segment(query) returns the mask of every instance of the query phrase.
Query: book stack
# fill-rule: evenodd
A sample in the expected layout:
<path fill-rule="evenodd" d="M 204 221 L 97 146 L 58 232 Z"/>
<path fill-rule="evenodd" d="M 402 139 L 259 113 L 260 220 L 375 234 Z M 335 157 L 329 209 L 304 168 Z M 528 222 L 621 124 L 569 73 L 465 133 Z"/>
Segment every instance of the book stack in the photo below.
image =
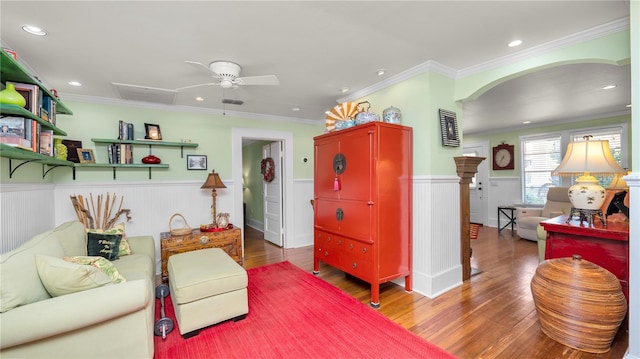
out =
<path fill-rule="evenodd" d="M 125 122 L 121 120 L 119 122 L 119 132 L 118 139 L 123 140 L 133 140 L 134 138 L 134 127 L 132 123 Z"/>
<path fill-rule="evenodd" d="M 128 144 L 111 144 L 107 146 L 109 163 L 112 164 L 132 164 L 133 162 L 132 149 L 132 145 Z"/>
<path fill-rule="evenodd" d="M 41 124 L 29 118 L 17 116 L 5 116 L 0 119 L 0 143 L 46 155 L 53 156 L 53 131 L 49 130 L 41 130 Z M 51 98 L 36 85 L 17 82 L 7 81 L 7 84 L 13 84 L 16 90 L 25 98 L 26 102 L 25 109 L 44 120 L 49 122 L 54 125 L 56 120 L 56 100 Z"/>

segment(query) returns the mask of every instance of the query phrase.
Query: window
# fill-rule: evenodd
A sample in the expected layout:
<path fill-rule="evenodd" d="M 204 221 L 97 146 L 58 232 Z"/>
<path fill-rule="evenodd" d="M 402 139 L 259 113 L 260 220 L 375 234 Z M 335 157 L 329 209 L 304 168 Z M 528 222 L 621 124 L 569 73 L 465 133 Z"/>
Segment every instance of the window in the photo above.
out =
<path fill-rule="evenodd" d="M 549 136 L 521 139 L 522 159 L 523 202 L 526 204 L 544 204 L 549 187 L 559 186 L 559 180 L 558 176 L 551 176 L 551 172 L 560 164 L 562 158 L 561 153 L 561 135 L 549 135 Z"/>
<path fill-rule="evenodd" d="M 627 138 L 626 123 L 613 127 L 587 128 L 535 136 L 521 136 L 520 145 L 522 157 L 522 199 L 524 204 L 544 204 L 549 187 L 560 186 L 570 187 L 575 181 L 576 177 L 567 177 L 551 176 L 551 172 L 560 164 L 569 142 L 583 140 L 584 136 L 591 135 L 593 140 L 608 140 L 613 157 L 625 169 L 627 161 L 626 151 Z M 605 189 L 614 176 L 596 176 Z"/>

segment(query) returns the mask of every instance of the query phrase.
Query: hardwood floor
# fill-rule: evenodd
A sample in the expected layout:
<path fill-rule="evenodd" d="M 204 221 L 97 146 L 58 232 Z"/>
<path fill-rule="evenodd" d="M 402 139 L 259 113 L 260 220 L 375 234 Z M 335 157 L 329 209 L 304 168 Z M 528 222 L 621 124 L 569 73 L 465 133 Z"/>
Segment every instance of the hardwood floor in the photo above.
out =
<path fill-rule="evenodd" d="M 406 293 L 402 287 L 391 283 L 382 284 L 380 298 L 381 306 L 378 311 L 400 325 L 462 359 L 475 358 L 623 358 L 628 344 L 627 322 L 620 329 L 610 352 L 603 354 L 591 354 L 569 348 L 554 341 L 541 332 L 530 289 L 530 282 L 538 263 L 536 243 L 521 239 L 507 229 L 498 234 L 496 228 L 482 226 L 477 240 L 472 240 L 473 256 L 471 266 L 483 271 L 461 285 L 433 299 L 428 298 L 417 293 Z M 263 240 L 261 232 L 246 226 L 245 231 L 245 267 L 250 268 L 286 260 L 310 273 L 313 268 L 313 246 L 284 250 Z M 364 303 L 369 304 L 370 289 L 368 284 L 322 263 L 319 277 L 332 284 Z"/>

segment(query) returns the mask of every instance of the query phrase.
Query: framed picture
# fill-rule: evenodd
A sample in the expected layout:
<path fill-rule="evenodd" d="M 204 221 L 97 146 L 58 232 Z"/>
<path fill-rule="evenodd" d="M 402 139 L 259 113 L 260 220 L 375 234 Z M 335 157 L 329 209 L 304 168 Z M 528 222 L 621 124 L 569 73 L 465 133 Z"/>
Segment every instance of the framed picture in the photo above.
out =
<path fill-rule="evenodd" d="M 187 155 L 187 169 L 190 170 L 207 170 L 207 156 L 205 155 Z"/>
<path fill-rule="evenodd" d="M 162 134 L 161 136 L 160 126 L 155 124 L 151 124 L 145 123 L 145 139 L 156 140 L 162 140 Z"/>
<path fill-rule="evenodd" d="M 82 149 L 82 141 L 73 140 L 69 140 L 65 139 L 66 140 L 62 140 L 62 144 L 66 147 L 67 147 L 67 160 L 76 163 L 80 163 L 78 149 Z"/>
<path fill-rule="evenodd" d="M 95 158 L 92 150 L 88 149 L 78 148 L 77 151 L 78 156 L 80 163 L 95 163 Z"/>
<path fill-rule="evenodd" d="M 460 141 L 456 115 L 455 113 L 444 109 L 439 109 L 439 114 L 441 127 L 442 137 L 442 146 L 451 146 L 456 147 L 460 146 Z"/>

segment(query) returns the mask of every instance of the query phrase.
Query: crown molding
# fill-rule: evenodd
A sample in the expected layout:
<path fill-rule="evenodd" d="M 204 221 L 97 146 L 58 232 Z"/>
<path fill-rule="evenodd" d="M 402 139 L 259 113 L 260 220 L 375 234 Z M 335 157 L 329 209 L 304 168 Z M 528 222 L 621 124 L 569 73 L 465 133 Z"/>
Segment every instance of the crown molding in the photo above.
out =
<path fill-rule="evenodd" d="M 111 98 L 63 93 L 59 96 L 64 98 L 64 101 L 75 101 L 79 102 L 130 107 L 157 110 L 172 111 L 186 113 L 204 114 L 226 116 L 250 119 L 263 120 L 277 122 L 291 122 L 303 124 L 316 125 L 320 124 L 318 120 L 280 116 L 225 110 L 179 105 L 172 105 L 126 100 Z"/>
<path fill-rule="evenodd" d="M 456 70 L 452 68 L 432 60 L 430 60 L 425 62 L 395 75 L 391 76 L 384 80 L 368 87 L 361 89 L 341 98 L 337 99 L 338 103 L 353 101 L 371 94 L 421 74 L 429 71 L 441 74 L 452 79 L 456 77 Z"/>
<path fill-rule="evenodd" d="M 503 66 L 527 59 L 545 54 L 585 42 L 606 36 L 625 30 L 629 29 L 630 25 L 630 18 L 626 17 L 601 25 L 561 38 L 511 54 L 459 70 L 456 75 L 456 78 L 462 78 L 473 74 Z"/>
<path fill-rule="evenodd" d="M 338 103 L 357 100 L 388 87 L 396 84 L 428 71 L 430 71 L 441 74 L 450 78 L 462 78 L 477 73 L 513 63 L 537 56 L 545 54 L 564 48 L 599 38 L 625 30 L 629 29 L 630 25 L 630 18 L 626 17 L 601 25 L 564 37 L 508 55 L 458 70 L 431 60 L 425 62 L 370 86 L 354 92 L 346 96 L 337 99 Z"/>

